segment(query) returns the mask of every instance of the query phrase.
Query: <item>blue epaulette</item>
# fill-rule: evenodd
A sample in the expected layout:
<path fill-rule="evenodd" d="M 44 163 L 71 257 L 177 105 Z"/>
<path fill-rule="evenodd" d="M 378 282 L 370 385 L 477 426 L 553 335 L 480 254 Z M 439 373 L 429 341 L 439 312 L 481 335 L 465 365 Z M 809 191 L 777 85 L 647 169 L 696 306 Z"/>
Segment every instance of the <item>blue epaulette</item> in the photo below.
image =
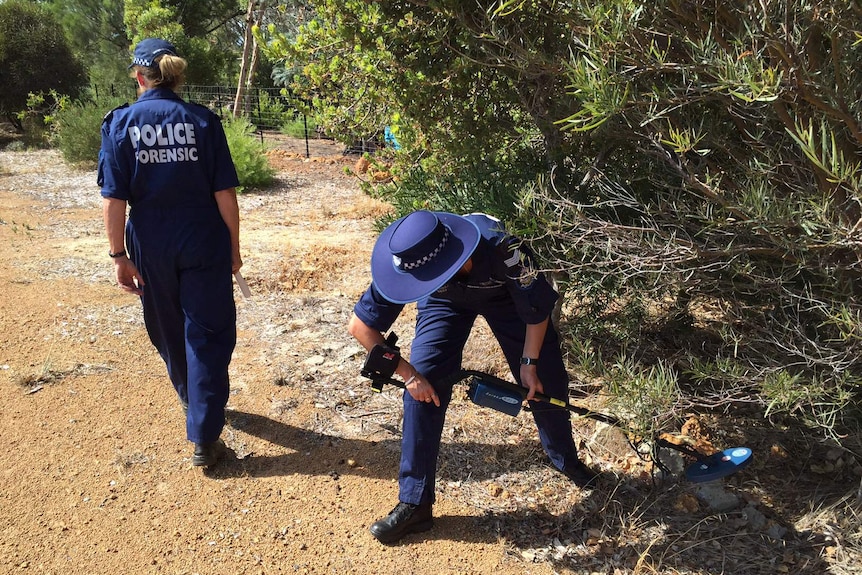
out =
<path fill-rule="evenodd" d="M 103 118 L 103 123 L 110 122 L 115 111 L 121 109 L 128 107 L 130 105 L 127 103 L 125 103 L 121 105 L 116 107 L 108 112 L 107 112 Z"/>

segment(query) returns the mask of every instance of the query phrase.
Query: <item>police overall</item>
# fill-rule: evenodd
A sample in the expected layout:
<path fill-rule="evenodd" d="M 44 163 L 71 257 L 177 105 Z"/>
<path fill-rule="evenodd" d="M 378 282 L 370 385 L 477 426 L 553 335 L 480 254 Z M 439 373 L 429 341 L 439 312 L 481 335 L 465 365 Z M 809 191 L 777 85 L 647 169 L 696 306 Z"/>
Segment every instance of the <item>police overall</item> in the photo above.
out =
<path fill-rule="evenodd" d="M 166 364 L 171 381 L 187 411 L 187 438 L 197 444 L 216 441 L 224 425 L 224 410 L 229 394 L 228 366 L 236 342 L 235 313 L 231 275 L 231 249 L 229 232 L 219 213 L 213 192 L 238 186 L 237 176 L 218 119 L 208 108 L 185 102 L 170 89 L 155 88 L 145 91 L 135 103 L 113 110 L 105 119 L 102 128 L 103 143 L 98 177 L 104 197 L 126 200 L 131 207 L 126 227 L 126 243 L 130 258 L 138 268 L 144 281 L 142 300 L 144 318 L 148 335 Z"/>
<path fill-rule="evenodd" d="M 440 399 L 441 406 L 418 401 L 405 392 L 403 398 L 404 422 L 399 480 L 399 501 L 416 504 L 434 501 L 436 466 L 446 410 L 452 396 L 452 385 L 442 385 L 440 381 L 461 368 L 463 350 L 476 319 L 480 314 L 486 321 L 500 345 L 513 374 L 519 380 L 520 362 L 525 338 L 526 324 L 538 324 L 550 316 L 558 295 L 542 275 L 533 271 L 529 256 L 516 240 L 504 232 L 499 221 L 481 214 L 464 216 L 479 229 L 481 236 L 471 258 L 473 265 L 467 277 L 455 277 L 429 296 L 416 302 L 418 314 L 415 335 L 411 348 L 410 363 L 432 383 Z M 540 402 L 530 402 L 543 448 L 556 468 L 561 469 L 568 463 L 577 463 L 577 453 L 568 412 Z M 537 369 L 546 394 L 555 397 L 567 397 L 568 378 L 560 351 L 558 336 L 550 321 L 542 346 Z M 393 323 L 404 306 L 387 301 L 373 283 L 353 309 L 356 316 L 371 327 L 385 333 Z"/>

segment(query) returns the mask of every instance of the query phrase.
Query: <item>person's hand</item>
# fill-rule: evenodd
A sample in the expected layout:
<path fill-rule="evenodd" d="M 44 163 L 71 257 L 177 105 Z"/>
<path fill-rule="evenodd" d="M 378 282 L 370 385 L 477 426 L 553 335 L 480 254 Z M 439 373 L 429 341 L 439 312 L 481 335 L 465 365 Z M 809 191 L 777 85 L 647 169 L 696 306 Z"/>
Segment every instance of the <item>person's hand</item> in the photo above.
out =
<path fill-rule="evenodd" d="M 123 256 L 114 260 L 116 277 L 119 287 L 125 291 L 139 296 L 143 294 L 143 290 L 144 282 L 135 264 L 127 257 Z"/>
<path fill-rule="evenodd" d="M 521 365 L 520 372 L 520 378 L 522 386 L 529 389 L 526 399 L 528 401 L 533 399 L 536 393 L 544 393 L 543 386 L 537 374 L 537 369 L 535 365 Z"/>
<path fill-rule="evenodd" d="M 417 372 L 406 383 L 405 387 L 410 394 L 416 401 L 429 403 L 433 402 L 435 406 L 440 407 L 440 401 L 438 396 L 432 385 L 422 375 Z"/>
<path fill-rule="evenodd" d="M 231 270 L 233 274 L 237 273 L 241 268 L 243 266 L 243 262 L 240 254 L 237 252 L 232 254 L 232 270 Z"/>

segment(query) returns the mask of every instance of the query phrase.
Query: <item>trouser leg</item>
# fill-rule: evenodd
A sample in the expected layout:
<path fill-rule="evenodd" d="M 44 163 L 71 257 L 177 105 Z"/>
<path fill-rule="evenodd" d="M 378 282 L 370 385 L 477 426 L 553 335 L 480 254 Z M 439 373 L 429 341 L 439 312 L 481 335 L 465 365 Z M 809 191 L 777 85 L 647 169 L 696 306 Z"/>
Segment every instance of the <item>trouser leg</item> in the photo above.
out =
<path fill-rule="evenodd" d="M 189 405 L 186 422 L 188 440 L 197 443 L 208 443 L 218 438 L 225 423 L 224 411 L 229 395 L 228 368 L 236 340 L 236 316 L 230 268 L 230 242 L 227 230 L 222 220 L 205 216 L 194 222 L 166 220 L 155 224 L 152 217 L 136 224 L 146 232 L 148 251 L 141 250 L 132 225 L 127 228 L 127 239 L 145 283 L 142 299 L 145 323 L 151 340 L 165 362 L 171 380 L 180 398 Z"/>
<path fill-rule="evenodd" d="M 215 225 L 212 233 L 213 247 L 197 246 L 192 252 L 195 257 L 187 258 L 180 275 L 180 298 L 184 316 L 184 332 L 189 404 L 187 423 L 187 439 L 196 443 L 208 443 L 217 440 L 225 423 L 225 409 L 229 396 L 229 366 L 236 341 L 236 313 L 230 267 L 229 239 L 225 228 L 222 238 L 218 232 L 224 227 Z"/>
<path fill-rule="evenodd" d="M 236 341 L 235 310 L 231 284 L 224 281 L 225 273 L 203 272 L 198 271 L 183 275 L 183 307 L 186 312 L 185 327 L 186 354 L 188 366 L 188 384 L 189 407 L 187 421 L 187 435 L 189 440 L 198 443 L 207 443 L 217 440 L 225 423 L 225 409 L 229 396 L 229 383 L 228 368 Z M 199 291 L 202 286 L 207 286 L 207 292 Z"/>
<path fill-rule="evenodd" d="M 170 380 L 182 402 L 188 404 L 188 386 L 186 352 L 184 332 L 185 317 L 180 300 L 178 280 L 175 259 L 172 254 L 164 253 L 157 257 L 144 257 L 133 227 L 128 225 L 126 239 L 130 252 L 130 256 L 141 274 L 145 284 L 141 298 L 144 322 L 149 339 L 156 349 L 166 366 Z"/>
<path fill-rule="evenodd" d="M 463 349 L 475 318 L 474 314 L 458 313 L 444 306 L 427 305 L 420 309 L 410 359 L 411 364 L 433 384 L 441 403 L 440 408 L 432 403 L 415 401 L 406 390 L 403 396 L 404 414 L 401 459 L 399 473 L 399 500 L 407 503 L 417 504 L 434 501 L 437 464 L 446 410 L 451 399 L 453 384 L 442 385 L 440 380 L 460 369 Z"/>
<path fill-rule="evenodd" d="M 570 415 L 568 411 L 545 402 L 530 401 L 530 409 L 539 433 L 539 438 L 545 452 L 555 467 L 561 469 L 569 462 L 573 462 L 578 459 L 577 448 L 573 439 Z M 537 372 L 546 395 L 561 399 L 568 398 L 568 376 L 559 346 L 559 338 L 553 325 L 549 324 L 540 353 Z M 487 318 L 489 325 L 502 348 L 515 379 L 520 383 L 520 359 L 523 349 L 526 330 L 525 324 L 517 318 Z"/>

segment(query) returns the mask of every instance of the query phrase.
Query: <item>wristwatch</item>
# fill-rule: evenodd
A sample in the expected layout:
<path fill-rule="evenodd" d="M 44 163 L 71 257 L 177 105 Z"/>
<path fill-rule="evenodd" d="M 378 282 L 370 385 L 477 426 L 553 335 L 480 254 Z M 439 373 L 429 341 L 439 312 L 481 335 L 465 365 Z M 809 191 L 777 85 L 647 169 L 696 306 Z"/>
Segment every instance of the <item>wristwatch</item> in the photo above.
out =
<path fill-rule="evenodd" d="M 521 357 L 520 362 L 521 365 L 537 365 L 538 363 L 538 359 L 534 358 L 525 357 Z"/>

